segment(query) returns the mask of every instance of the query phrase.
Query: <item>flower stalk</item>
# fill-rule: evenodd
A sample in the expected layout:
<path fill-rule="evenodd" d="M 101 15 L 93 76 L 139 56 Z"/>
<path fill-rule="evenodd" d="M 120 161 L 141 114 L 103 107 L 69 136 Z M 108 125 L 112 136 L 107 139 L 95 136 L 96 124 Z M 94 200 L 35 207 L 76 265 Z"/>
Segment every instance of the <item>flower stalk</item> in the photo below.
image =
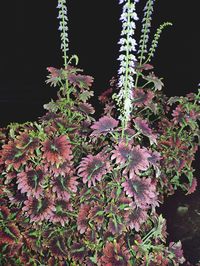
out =
<path fill-rule="evenodd" d="M 138 53 L 139 54 L 138 58 L 140 59 L 139 64 L 139 66 L 141 66 L 143 62 L 146 58 L 145 54 L 146 55 L 148 51 L 147 46 L 149 39 L 150 30 L 152 17 L 153 12 L 153 8 L 155 0 L 148 0 L 145 6 L 144 11 L 144 16 L 142 22 L 142 32 L 141 37 L 139 42 L 139 46 Z"/>
<path fill-rule="evenodd" d="M 149 51 L 148 56 L 144 64 L 148 63 L 153 57 L 155 53 L 156 49 L 158 45 L 158 42 L 163 31 L 166 27 L 171 26 L 172 26 L 172 23 L 170 22 L 164 22 L 164 23 L 160 25 L 155 34 L 150 48 Z"/>
<path fill-rule="evenodd" d="M 134 80 L 133 75 L 136 73 L 135 68 L 135 64 L 136 58 L 134 54 L 136 50 L 136 42 L 134 38 L 135 28 L 135 21 L 139 19 L 135 11 L 135 2 L 139 2 L 137 1 L 132 2 L 131 0 L 124 1 L 126 0 L 120 0 L 120 4 L 124 3 L 122 14 L 120 18 L 122 22 L 122 26 L 121 37 L 118 43 L 121 45 L 120 50 L 120 55 L 118 59 L 120 62 L 120 67 L 118 72 L 119 76 L 119 80 L 118 85 L 120 89 L 119 94 L 115 96 L 117 105 L 119 106 L 119 110 L 120 114 L 119 119 L 121 120 L 122 130 L 122 136 L 124 135 L 124 131 L 127 127 L 128 122 L 130 118 L 130 116 L 132 109 L 132 93 L 131 91 L 134 85 Z"/>
<path fill-rule="evenodd" d="M 61 43 L 61 49 L 63 53 L 64 65 L 65 69 L 67 66 L 67 58 L 68 60 L 67 51 L 69 50 L 68 41 L 69 43 L 68 34 L 68 28 L 67 24 L 68 20 L 67 15 L 67 11 L 66 0 L 58 0 L 58 4 L 57 8 L 59 9 L 59 14 L 57 18 L 60 20 L 58 21 L 60 21 L 58 30 L 62 33 L 60 33 Z"/>
<path fill-rule="evenodd" d="M 68 36 L 68 25 L 67 9 L 66 0 L 58 0 L 58 4 L 57 8 L 59 9 L 59 14 L 57 18 L 60 20 L 58 21 L 60 21 L 58 30 L 62 33 L 60 33 L 61 43 L 61 50 L 63 54 L 64 63 L 64 67 L 66 70 L 69 63 L 73 57 L 68 61 L 68 57 L 67 53 L 69 49 L 69 44 L 68 46 L 69 41 Z M 70 94 L 68 78 L 66 75 L 65 85 L 66 91 L 66 98 L 68 103 L 70 103 Z"/>
<path fill-rule="evenodd" d="M 148 49 L 147 46 L 149 39 L 151 24 L 152 16 L 153 12 L 153 8 L 155 0 L 148 0 L 144 8 L 144 16 L 142 20 L 142 25 L 141 36 L 139 42 L 139 47 L 137 53 L 138 53 L 139 65 L 140 66 L 142 66 L 143 62 L 146 58 L 146 54 L 148 53 Z M 135 87 L 137 87 L 139 78 L 139 76 L 142 74 L 138 71 L 137 71 L 135 83 Z"/>

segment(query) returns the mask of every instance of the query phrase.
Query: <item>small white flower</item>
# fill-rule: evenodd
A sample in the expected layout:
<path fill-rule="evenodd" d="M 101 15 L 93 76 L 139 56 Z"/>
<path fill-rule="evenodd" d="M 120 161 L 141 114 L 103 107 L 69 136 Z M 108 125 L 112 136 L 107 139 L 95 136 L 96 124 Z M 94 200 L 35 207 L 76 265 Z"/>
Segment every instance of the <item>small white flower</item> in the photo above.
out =
<path fill-rule="evenodd" d="M 119 51 L 122 52 L 122 51 L 126 51 L 127 49 L 127 47 L 125 46 L 121 46 Z"/>
<path fill-rule="evenodd" d="M 118 58 L 119 61 L 121 61 L 125 59 L 125 55 L 123 54 L 121 54 Z"/>
<path fill-rule="evenodd" d="M 131 61 L 129 63 L 129 67 L 130 67 L 134 68 L 135 66 L 135 62 Z"/>
<path fill-rule="evenodd" d="M 134 81 L 133 77 L 129 75 L 128 80 L 132 82 Z"/>
<path fill-rule="evenodd" d="M 135 32 L 135 30 L 131 28 L 131 29 L 128 30 L 128 34 L 129 36 L 133 36 Z"/>
<path fill-rule="evenodd" d="M 119 42 L 117 43 L 120 44 L 124 45 L 126 41 L 126 39 L 124 38 L 120 38 Z"/>
<path fill-rule="evenodd" d="M 133 87 L 134 89 L 134 82 L 129 82 L 131 90 Z"/>
<path fill-rule="evenodd" d="M 121 18 L 120 16 L 120 20 L 125 21 L 127 21 L 128 15 L 127 17 L 127 13 L 122 13 Z"/>
<path fill-rule="evenodd" d="M 132 18 L 136 21 L 139 19 L 136 12 L 133 12 L 131 16 L 132 16 Z"/>
<path fill-rule="evenodd" d="M 120 63 L 120 67 L 122 67 L 126 68 L 126 62 L 125 61 L 121 61 Z"/>
<path fill-rule="evenodd" d="M 130 40 L 128 40 L 131 45 L 136 46 L 137 44 L 135 40 L 136 39 L 130 38 L 128 39 Z"/>
<path fill-rule="evenodd" d="M 62 25 L 60 25 L 58 29 L 60 31 L 64 30 L 63 29 Z"/>
<path fill-rule="evenodd" d="M 118 69 L 118 74 L 120 74 L 125 73 L 126 69 L 124 67 L 120 67 L 119 71 Z"/>
<path fill-rule="evenodd" d="M 133 22 L 130 22 L 130 28 L 135 29 L 136 27 L 136 26 L 135 22 L 131 21 Z"/>

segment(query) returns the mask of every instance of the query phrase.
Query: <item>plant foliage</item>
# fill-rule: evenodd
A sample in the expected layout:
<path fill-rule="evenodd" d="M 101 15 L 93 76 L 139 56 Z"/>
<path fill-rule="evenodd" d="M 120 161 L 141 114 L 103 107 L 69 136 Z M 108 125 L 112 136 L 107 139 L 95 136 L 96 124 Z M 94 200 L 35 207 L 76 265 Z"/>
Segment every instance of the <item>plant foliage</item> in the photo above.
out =
<path fill-rule="evenodd" d="M 14 123 L 0 131 L 0 167 L 1 171 L 0 182 L 0 265 L 33 265 L 106 266 L 178 265 L 185 262 L 180 241 L 166 245 L 167 232 L 165 219 L 156 210 L 163 202 L 164 196 L 172 195 L 178 187 L 188 194 L 195 192 L 197 181 L 192 164 L 199 144 L 200 91 L 185 96 L 168 98 L 162 91 L 163 83 L 152 71 L 153 66 L 146 64 L 135 66 L 138 87 L 131 83 L 125 89 L 131 97 L 131 109 L 126 123 L 119 119 L 119 111 L 112 96 L 112 92 L 116 93 L 124 88 L 124 84 L 112 79 L 110 89 L 104 92 L 99 98 L 104 107 L 104 111 L 98 120 L 93 117 L 95 109 L 88 101 L 93 94 L 92 87 L 93 77 L 83 74 L 82 70 L 70 64 L 75 55 L 67 61 L 64 54 L 64 68 L 49 67 L 48 84 L 58 87 L 58 98 L 43 106 L 47 111 L 38 121 L 21 124 Z M 123 24 L 130 23 L 128 12 L 136 7 L 134 2 L 121 0 L 126 11 L 123 16 Z M 147 1 L 146 12 L 144 23 L 150 20 L 153 1 Z M 155 49 L 160 32 L 159 30 L 146 58 L 150 59 Z M 59 1 L 59 19 L 65 14 L 65 1 Z M 131 80 L 130 60 L 122 72 Z M 146 38 L 142 35 L 140 58 L 144 59 L 142 49 L 146 49 Z M 149 31 L 146 23 L 143 27 L 143 35 Z M 122 98 L 126 104 L 127 94 L 120 94 Z M 122 30 L 131 31 L 129 24 Z M 60 26 L 63 30 L 65 25 L 64 20 Z M 67 52 L 66 43 L 62 51 Z M 123 110 L 120 117 L 126 114 Z M 120 108 L 127 108 L 122 104 Z"/>

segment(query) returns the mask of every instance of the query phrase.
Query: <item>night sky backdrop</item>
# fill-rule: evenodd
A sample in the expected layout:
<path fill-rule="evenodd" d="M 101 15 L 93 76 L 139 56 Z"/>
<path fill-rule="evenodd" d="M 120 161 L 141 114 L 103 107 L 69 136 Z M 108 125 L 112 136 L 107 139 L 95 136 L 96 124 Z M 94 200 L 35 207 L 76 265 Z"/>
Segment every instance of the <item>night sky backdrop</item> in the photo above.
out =
<path fill-rule="evenodd" d="M 56 0 L 21 0 L 19 1 L 1 1 L 1 17 L 0 72 L 0 126 L 4 126 L 10 122 L 22 122 L 33 120 L 44 113 L 43 105 L 56 95 L 56 89 L 45 84 L 47 66 L 62 67 L 62 61 L 59 40 Z M 186 1 L 170 0 L 156 0 L 152 31 L 152 35 L 161 22 L 170 21 L 175 25 L 166 29 L 162 35 L 153 63 L 156 75 L 164 78 L 165 90 L 166 95 L 180 95 L 197 89 L 197 85 L 200 81 L 199 65 L 200 59 L 199 16 L 199 1 L 195 0 Z M 119 39 L 121 27 L 119 20 L 121 8 L 118 4 L 118 0 L 68 0 L 70 50 L 70 54 L 77 54 L 80 60 L 79 67 L 84 69 L 85 73 L 93 76 L 95 80 L 93 88 L 95 92 L 94 104 L 100 92 L 108 88 L 110 78 L 117 74 L 118 64 L 117 60 L 119 47 L 117 43 Z M 138 7 L 138 13 L 141 18 L 145 1 L 140 0 Z M 138 32 L 140 27 L 138 24 Z"/>

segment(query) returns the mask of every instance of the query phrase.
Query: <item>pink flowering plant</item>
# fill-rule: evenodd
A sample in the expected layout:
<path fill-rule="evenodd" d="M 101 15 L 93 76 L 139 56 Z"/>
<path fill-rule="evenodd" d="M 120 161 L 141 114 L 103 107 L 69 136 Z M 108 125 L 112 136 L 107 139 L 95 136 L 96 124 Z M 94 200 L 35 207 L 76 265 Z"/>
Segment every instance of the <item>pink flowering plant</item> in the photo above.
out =
<path fill-rule="evenodd" d="M 76 55 L 68 57 L 67 8 L 65 0 L 58 0 L 59 22 L 59 29 L 61 33 L 61 47 L 65 65 L 59 69 L 52 67 L 47 68 L 49 73 L 47 83 L 58 88 L 57 100 L 52 100 L 43 107 L 48 111 L 36 122 L 29 122 L 22 124 L 12 123 L 5 129 L 1 129 L 0 138 L 1 149 L 0 154 L 0 265 L 47 265 L 58 266 L 71 265 L 106 266 L 179 265 L 185 262 L 181 242 L 166 244 L 167 233 L 166 220 L 157 211 L 165 196 L 173 194 L 177 188 L 181 188 L 187 194 L 194 192 L 198 181 L 193 175 L 194 170 L 192 165 L 199 143 L 200 91 L 181 97 L 167 98 L 162 92 L 163 82 L 153 73 L 153 67 L 150 63 L 156 49 L 162 29 L 172 24 L 166 23 L 160 25 L 149 47 L 149 36 L 154 0 L 147 0 L 144 10 L 141 38 L 137 47 L 134 35 L 137 20 L 136 7 L 138 1 L 120 0 L 119 3 L 123 5 L 121 18 L 122 30 L 120 41 L 119 70 L 118 77 L 112 79 L 109 88 L 98 97 L 104 108 L 102 115 L 96 120 L 93 115 L 96 109 L 88 102 L 93 95 L 92 87 L 93 77 L 83 74 L 81 69 L 77 68 L 78 59 Z"/>

